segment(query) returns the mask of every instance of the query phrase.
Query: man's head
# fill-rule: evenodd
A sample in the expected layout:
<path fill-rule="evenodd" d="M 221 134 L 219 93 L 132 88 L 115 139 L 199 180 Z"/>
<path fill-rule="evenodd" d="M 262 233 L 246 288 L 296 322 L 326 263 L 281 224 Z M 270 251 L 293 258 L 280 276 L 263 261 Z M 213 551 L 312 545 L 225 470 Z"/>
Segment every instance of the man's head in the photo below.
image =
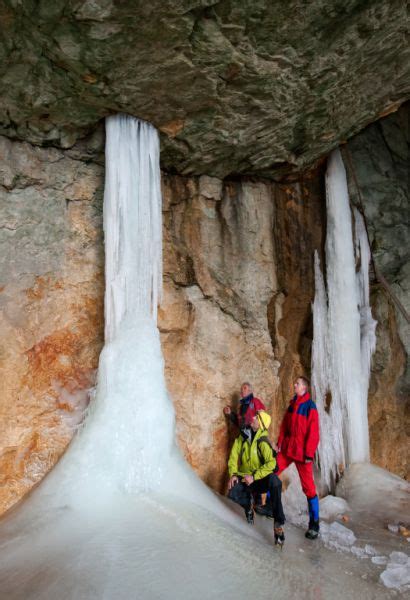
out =
<path fill-rule="evenodd" d="M 241 395 L 241 397 L 244 398 L 246 397 L 253 392 L 253 390 L 252 385 L 248 382 L 243 382 L 240 389 Z"/>
<path fill-rule="evenodd" d="M 309 383 L 308 379 L 302 376 L 297 378 L 294 384 L 294 390 L 297 396 L 302 396 L 308 391 L 309 387 Z"/>

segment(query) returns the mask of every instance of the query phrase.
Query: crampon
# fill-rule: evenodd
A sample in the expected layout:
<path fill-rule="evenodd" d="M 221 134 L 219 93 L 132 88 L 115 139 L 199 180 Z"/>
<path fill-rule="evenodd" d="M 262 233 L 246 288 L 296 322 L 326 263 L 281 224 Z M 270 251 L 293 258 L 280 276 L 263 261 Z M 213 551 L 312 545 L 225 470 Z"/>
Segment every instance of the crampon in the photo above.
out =
<path fill-rule="evenodd" d="M 285 538 L 283 526 L 279 526 L 274 528 L 274 540 L 275 546 L 278 546 L 282 551 L 284 544 Z"/>

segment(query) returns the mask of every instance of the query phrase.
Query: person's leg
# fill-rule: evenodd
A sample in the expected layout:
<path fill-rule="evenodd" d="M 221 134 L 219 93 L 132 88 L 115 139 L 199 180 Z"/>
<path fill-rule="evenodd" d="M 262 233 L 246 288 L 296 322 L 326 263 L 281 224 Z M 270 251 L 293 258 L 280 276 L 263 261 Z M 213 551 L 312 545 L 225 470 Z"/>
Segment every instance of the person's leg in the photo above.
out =
<path fill-rule="evenodd" d="M 289 465 L 294 461 L 282 453 L 278 453 L 276 458 L 277 464 L 277 470 L 274 474 L 277 476 L 289 466 Z M 269 518 L 275 518 L 271 508 L 272 504 L 268 500 L 264 506 L 256 506 L 255 509 L 256 513 Z"/>
<path fill-rule="evenodd" d="M 234 485 L 228 493 L 228 497 L 232 500 L 237 503 L 244 508 L 246 517 L 249 523 L 253 523 L 253 502 L 252 493 L 249 486 L 244 483 L 240 481 Z"/>
<path fill-rule="evenodd" d="M 260 480 L 253 482 L 250 486 L 253 492 L 262 493 L 269 491 L 269 501 L 270 507 L 274 520 L 274 532 L 275 544 L 282 548 L 285 540 L 284 530 L 285 516 L 283 510 L 281 497 L 282 483 L 278 476 L 272 472 L 270 475 Z"/>
<path fill-rule="evenodd" d="M 313 470 L 313 462 L 305 463 L 297 462 L 296 465 L 299 475 L 303 491 L 307 498 L 309 513 L 309 524 L 308 529 L 305 535 L 310 539 L 315 539 L 318 537 L 319 529 L 319 502 L 314 481 Z"/>
<path fill-rule="evenodd" d="M 294 461 L 281 452 L 279 452 L 276 457 L 277 467 L 276 473 L 274 474 L 279 475 Z"/>
<path fill-rule="evenodd" d="M 276 523 L 283 525 L 285 521 L 281 498 L 282 482 L 276 474 L 272 473 L 267 476 L 267 477 L 253 482 L 250 487 L 252 492 L 257 494 L 269 492 L 269 501 L 271 510 Z"/>

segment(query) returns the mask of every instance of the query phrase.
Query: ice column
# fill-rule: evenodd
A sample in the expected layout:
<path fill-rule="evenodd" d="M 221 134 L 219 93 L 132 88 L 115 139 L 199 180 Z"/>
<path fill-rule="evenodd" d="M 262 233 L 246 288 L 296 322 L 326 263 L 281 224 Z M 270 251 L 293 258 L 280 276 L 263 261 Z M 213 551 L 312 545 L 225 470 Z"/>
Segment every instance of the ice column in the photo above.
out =
<path fill-rule="evenodd" d="M 321 421 L 321 440 L 319 452 L 323 482 L 330 487 L 340 464 L 369 461 L 369 443 L 367 409 L 367 397 L 371 355 L 375 347 L 375 323 L 372 318 L 369 303 L 369 285 L 368 270 L 370 255 L 364 225 L 360 215 L 356 214 L 356 248 L 353 243 L 352 222 L 345 169 L 339 150 L 335 150 L 330 156 L 326 176 L 327 216 L 326 267 L 327 296 L 317 255 L 315 259 L 315 273 L 316 293 L 313 307 L 314 335 L 312 358 L 312 383 Z M 356 258 L 360 261 L 360 270 L 356 276 Z"/>
<path fill-rule="evenodd" d="M 57 478 L 59 489 L 75 503 L 88 502 L 98 490 L 101 497 L 106 489 L 132 493 L 156 489 L 162 484 L 174 451 L 174 411 L 165 386 L 163 359 L 156 322 L 157 304 L 161 288 L 162 234 L 159 147 L 158 133 L 152 125 L 126 115 L 116 115 L 106 119 L 106 181 L 104 193 L 104 218 L 106 277 L 105 308 L 105 344 L 100 356 L 97 384 L 95 395 L 81 429 L 52 475 Z"/>
<path fill-rule="evenodd" d="M 159 154 L 159 141 L 156 129 L 150 124 L 125 115 L 116 115 L 106 119 L 106 175 L 104 197 L 104 225 L 106 256 L 106 280 L 105 313 L 106 341 L 113 339 L 121 322 L 126 315 L 145 314 L 152 314 L 155 320 L 162 282 L 162 205 L 160 183 Z"/>
<path fill-rule="evenodd" d="M 364 390 L 363 392 L 367 397 L 370 374 L 371 358 L 376 348 L 376 328 L 377 322 L 372 318 L 369 296 L 369 266 L 371 257 L 367 233 L 363 217 L 356 208 L 354 209 L 355 229 L 355 244 L 356 256 L 360 262 L 360 267 L 357 273 L 357 281 L 360 315 L 361 337 L 361 349 L 362 367 Z"/>
<path fill-rule="evenodd" d="M 320 426 L 320 439 L 319 451 L 321 474 L 322 481 L 329 489 L 333 488 L 339 465 L 345 464 L 345 456 L 343 436 L 343 406 L 338 402 L 332 401 L 330 409 L 326 410 L 325 403 L 328 398 L 331 386 L 332 376 L 330 360 L 331 352 L 329 334 L 328 311 L 327 296 L 319 259 L 316 251 L 315 256 L 315 297 L 313 305 L 313 317 L 314 337 L 312 347 L 312 386 L 319 414 Z"/>

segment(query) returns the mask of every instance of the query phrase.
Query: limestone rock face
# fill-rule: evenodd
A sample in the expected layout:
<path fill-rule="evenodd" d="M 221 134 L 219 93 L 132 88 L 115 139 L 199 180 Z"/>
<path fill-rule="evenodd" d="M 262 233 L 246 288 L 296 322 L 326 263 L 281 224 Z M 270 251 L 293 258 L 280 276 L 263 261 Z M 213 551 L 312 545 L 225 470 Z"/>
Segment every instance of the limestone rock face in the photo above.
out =
<path fill-rule="evenodd" d="M 299 375 L 310 376 L 311 354 L 311 346 L 313 338 L 313 326 L 311 306 L 315 295 L 315 287 L 313 265 L 313 257 L 316 249 L 322 257 L 326 232 L 325 193 L 323 182 L 324 171 L 323 167 L 318 170 L 309 173 L 298 182 L 275 185 L 275 224 L 274 235 L 276 250 L 279 291 L 274 301 L 269 305 L 269 318 L 271 335 L 274 345 L 275 355 L 281 366 L 279 372 L 281 385 L 278 397 L 278 413 L 282 413 L 289 399 L 294 393 L 292 384 Z"/>
<path fill-rule="evenodd" d="M 39 481 L 59 457 L 70 440 L 88 402 L 88 390 L 93 384 L 102 342 L 103 262 L 102 231 L 102 168 L 97 164 L 72 159 L 59 150 L 34 148 L 28 144 L 12 142 L 2 137 L 0 143 L 0 327 L 1 334 L 0 361 L 1 394 L 0 402 L 0 511 L 7 509 Z"/>
<path fill-rule="evenodd" d="M 164 300 L 160 312 L 159 326 L 162 336 L 168 386 L 176 409 L 178 438 L 185 455 L 205 482 L 222 492 L 226 473 L 227 452 L 231 441 L 228 424 L 221 412 L 226 404 L 236 406 L 240 384 L 244 381 L 252 381 L 255 392 L 270 409 L 278 388 L 278 363 L 275 359 L 268 324 L 268 306 L 277 291 L 273 238 L 274 206 L 271 185 L 267 183 L 237 182 L 225 183 L 205 176 L 196 181 L 175 177 L 164 177 Z"/>
<path fill-rule="evenodd" d="M 126 112 L 149 121 L 162 131 L 162 160 L 165 168 L 184 174 L 205 174 L 222 177 L 235 173 L 275 176 L 307 166 L 381 115 L 398 107 L 410 94 L 409 48 L 406 35 L 407 9 L 406 1 L 372 2 L 365 0 L 328 1 L 230 0 L 152 0 L 148 3 L 134 0 L 63 0 L 3 2 L 0 12 L 3 36 L 0 45 L 0 77 L 2 84 L 1 131 L 9 137 L 70 147 L 84 132 L 94 128 L 99 119 L 114 112 Z"/>

